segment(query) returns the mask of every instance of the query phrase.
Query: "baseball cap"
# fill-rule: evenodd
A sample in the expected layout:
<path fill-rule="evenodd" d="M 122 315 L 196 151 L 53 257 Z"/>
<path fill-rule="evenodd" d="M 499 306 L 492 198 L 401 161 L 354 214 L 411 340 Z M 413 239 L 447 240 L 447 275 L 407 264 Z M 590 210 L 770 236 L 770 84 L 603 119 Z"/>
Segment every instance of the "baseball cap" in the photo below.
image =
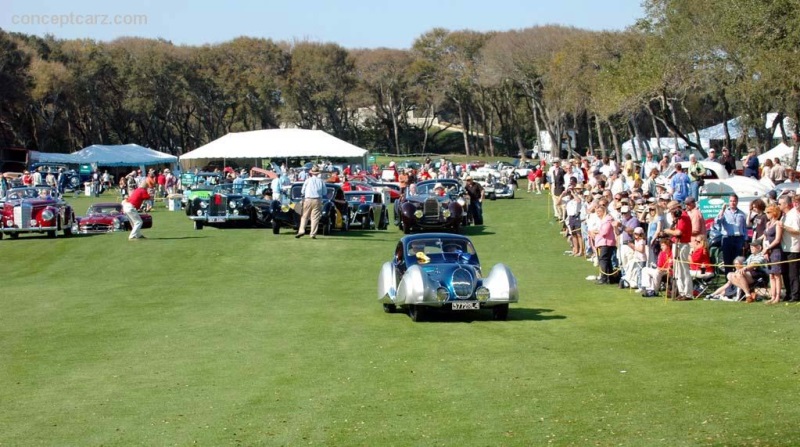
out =
<path fill-rule="evenodd" d="M 630 212 L 630 207 L 626 205 L 620 208 L 620 213 L 625 214 Z"/>
<path fill-rule="evenodd" d="M 668 195 L 670 194 L 662 194 L 657 198 L 660 200 L 668 201 L 672 198 Z"/>

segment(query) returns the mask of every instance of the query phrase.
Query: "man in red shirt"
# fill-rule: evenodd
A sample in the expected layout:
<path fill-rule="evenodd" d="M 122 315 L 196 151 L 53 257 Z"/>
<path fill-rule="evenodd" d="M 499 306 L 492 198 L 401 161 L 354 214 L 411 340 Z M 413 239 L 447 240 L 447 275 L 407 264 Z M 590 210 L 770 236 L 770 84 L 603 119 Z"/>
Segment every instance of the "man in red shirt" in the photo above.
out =
<path fill-rule="evenodd" d="M 678 295 L 675 299 L 681 301 L 689 300 L 693 299 L 693 283 L 690 271 L 689 259 L 691 250 L 689 246 L 692 235 L 692 223 L 688 214 L 682 210 L 680 203 L 674 200 L 668 203 L 668 210 L 672 217 L 674 223 L 672 228 L 664 230 L 665 233 L 673 237 L 674 244 L 673 249 L 675 279 L 677 284 Z"/>
<path fill-rule="evenodd" d="M 151 197 L 145 187 L 146 185 L 144 181 L 142 181 L 137 188 L 130 193 L 127 199 L 122 201 L 122 205 L 123 211 L 127 216 L 131 224 L 132 229 L 128 239 L 131 240 L 142 239 L 146 238 L 141 233 L 143 222 L 138 212 L 138 210 L 146 200 L 150 200 Z"/>

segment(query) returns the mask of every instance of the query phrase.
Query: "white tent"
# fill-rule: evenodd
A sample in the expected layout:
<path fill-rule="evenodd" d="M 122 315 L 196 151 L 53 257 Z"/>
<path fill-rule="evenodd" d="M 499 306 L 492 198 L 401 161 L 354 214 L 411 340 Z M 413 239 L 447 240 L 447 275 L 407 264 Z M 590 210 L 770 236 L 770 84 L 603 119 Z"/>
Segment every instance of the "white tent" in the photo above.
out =
<path fill-rule="evenodd" d="M 270 129 L 228 134 L 181 156 L 180 160 L 209 159 L 256 159 L 298 157 L 363 158 L 369 151 L 351 144 L 319 130 L 293 129 Z"/>
<path fill-rule="evenodd" d="M 788 163 L 791 159 L 793 148 L 781 142 L 781 143 L 769 150 L 761 154 L 757 157 L 762 166 L 767 159 L 772 159 L 779 158 L 784 165 L 788 165 Z"/>
<path fill-rule="evenodd" d="M 698 131 L 700 135 L 701 140 L 725 140 L 724 123 L 720 123 L 715 125 Z M 730 138 L 734 140 L 739 139 L 744 134 L 744 130 L 742 127 L 742 117 L 738 117 L 728 121 L 727 124 Z M 756 136 L 754 129 L 748 129 L 749 138 L 755 138 Z M 690 133 L 689 138 L 694 141 L 695 133 Z"/>
<path fill-rule="evenodd" d="M 93 145 L 71 154 L 56 154 L 31 151 L 29 158 L 33 161 L 72 164 L 92 164 L 98 166 L 112 167 L 131 166 L 140 166 L 177 163 L 177 157 L 134 144 L 125 145 Z"/>

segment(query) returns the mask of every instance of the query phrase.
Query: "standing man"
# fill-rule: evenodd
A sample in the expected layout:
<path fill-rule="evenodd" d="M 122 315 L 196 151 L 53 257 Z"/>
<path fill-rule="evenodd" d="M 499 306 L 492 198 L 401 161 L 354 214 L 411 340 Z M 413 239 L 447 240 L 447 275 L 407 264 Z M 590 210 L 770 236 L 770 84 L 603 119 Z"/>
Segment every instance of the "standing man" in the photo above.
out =
<path fill-rule="evenodd" d="M 327 189 L 324 182 L 319 177 L 320 169 L 314 165 L 308 172 L 308 177 L 304 182 L 301 192 L 303 199 L 303 208 L 298 230 L 295 238 L 301 238 L 305 233 L 305 226 L 309 219 L 311 220 L 310 235 L 311 239 L 316 239 L 317 232 L 321 215 L 322 203 L 322 198 L 326 196 Z"/>
<path fill-rule="evenodd" d="M 736 162 L 734 158 L 730 153 L 729 149 L 726 147 L 722 147 L 722 156 L 719 161 L 725 168 L 728 174 L 732 174 L 736 167 Z"/>
<path fill-rule="evenodd" d="M 782 269 L 783 281 L 786 291 L 784 301 L 791 302 L 800 302 L 800 212 L 798 212 L 798 206 L 800 206 L 800 195 L 794 194 L 794 204 L 792 204 L 792 198 L 786 195 L 782 196 L 778 199 L 778 205 L 782 213 L 783 231 L 781 242 L 781 248 L 783 253 L 782 258 L 785 263 Z"/>
<path fill-rule="evenodd" d="M 681 163 L 675 163 L 675 171 L 676 171 L 671 180 L 672 198 L 676 201 L 683 203 L 686 198 L 690 195 L 690 187 L 691 181 L 688 175 L 683 170 Z M 675 248 L 673 246 L 673 253 L 675 252 Z"/>
<path fill-rule="evenodd" d="M 138 210 L 146 200 L 152 199 L 151 198 L 146 188 L 146 184 L 143 181 L 139 183 L 138 187 L 129 194 L 128 198 L 122 201 L 122 207 L 131 224 L 132 229 L 130 234 L 128 240 L 142 239 L 146 238 L 141 233 L 143 222 L 138 212 Z"/>
<path fill-rule="evenodd" d="M 685 201 L 685 210 L 691 221 L 692 236 L 695 236 L 706 233 L 705 228 L 705 220 L 701 211 L 698 207 L 696 201 L 693 197 L 688 197 Z"/>
<path fill-rule="evenodd" d="M 723 208 L 715 219 L 715 223 L 721 226 L 722 234 L 722 240 L 721 245 L 726 272 L 733 272 L 733 261 L 737 256 L 741 256 L 744 248 L 745 236 L 747 234 L 746 221 L 746 216 L 742 211 L 738 209 L 738 196 L 735 194 L 730 194 L 728 206 Z"/>
<path fill-rule="evenodd" d="M 689 216 L 681 208 L 680 202 L 675 201 L 671 201 L 668 206 L 669 211 L 672 216 L 675 223 L 672 228 L 664 230 L 665 233 L 673 237 L 673 257 L 675 261 L 674 269 L 677 286 L 678 295 L 674 298 L 679 301 L 684 301 L 693 299 L 693 283 L 690 271 L 689 261 L 690 255 L 690 248 L 689 244 L 691 240 L 692 225 Z"/>
<path fill-rule="evenodd" d="M 744 162 L 744 170 L 743 172 L 744 176 L 753 178 L 758 179 L 760 178 L 759 167 L 760 166 L 759 161 L 756 155 L 756 149 L 750 149 L 746 158 Z"/>
<path fill-rule="evenodd" d="M 555 218 L 560 221 L 564 219 L 563 206 L 559 201 L 564 189 L 565 171 L 563 170 L 559 159 L 554 159 L 549 178 L 551 194 L 554 210 Z"/>
<path fill-rule="evenodd" d="M 475 225 L 483 225 L 482 208 L 482 202 L 484 199 L 485 192 L 481 185 L 473 181 L 472 176 L 466 176 L 466 184 L 465 188 L 470 198 L 469 210 L 469 214 L 471 214 L 473 221 Z"/>
<path fill-rule="evenodd" d="M 705 174 L 705 166 L 698 162 L 695 154 L 691 154 L 689 158 L 688 174 L 690 179 L 690 196 L 694 198 L 695 201 L 699 200 L 699 187 L 702 186 L 703 178 Z"/>
<path fill-rule="evenodd" d="M 660 171 L 660 167 L 658 161 L 654 159 L 652 151 L 646 151 L 646 158 L 642 168 L 642 172 L 640 174 L 641 178 L 647 178 L 650 174 L 653 169 Z"/>

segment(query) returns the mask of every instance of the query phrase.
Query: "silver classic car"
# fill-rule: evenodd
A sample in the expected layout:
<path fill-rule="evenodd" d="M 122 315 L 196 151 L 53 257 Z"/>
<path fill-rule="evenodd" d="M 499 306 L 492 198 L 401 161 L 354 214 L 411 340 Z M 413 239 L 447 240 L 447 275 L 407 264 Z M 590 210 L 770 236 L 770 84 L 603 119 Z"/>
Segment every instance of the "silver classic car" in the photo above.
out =
<path fill-rule="evenodd" d="M 382 264 L 378 280 L 378 299 L 386 313 L 395 312 L 399 308 L 408 312 L 414 322 L 422 320 L 429 309 L 435 308 L 452 311 L 491 309 L 494 320 L 507 320 L 510 303 L 518 302 L 517 282 L 509 267 L 503 264 L 496 264 L 485 277 L 471 240 L 465 236 L 441 233 L 431 233 L 405 236 L 397 244 L 393 260 Z"/>

